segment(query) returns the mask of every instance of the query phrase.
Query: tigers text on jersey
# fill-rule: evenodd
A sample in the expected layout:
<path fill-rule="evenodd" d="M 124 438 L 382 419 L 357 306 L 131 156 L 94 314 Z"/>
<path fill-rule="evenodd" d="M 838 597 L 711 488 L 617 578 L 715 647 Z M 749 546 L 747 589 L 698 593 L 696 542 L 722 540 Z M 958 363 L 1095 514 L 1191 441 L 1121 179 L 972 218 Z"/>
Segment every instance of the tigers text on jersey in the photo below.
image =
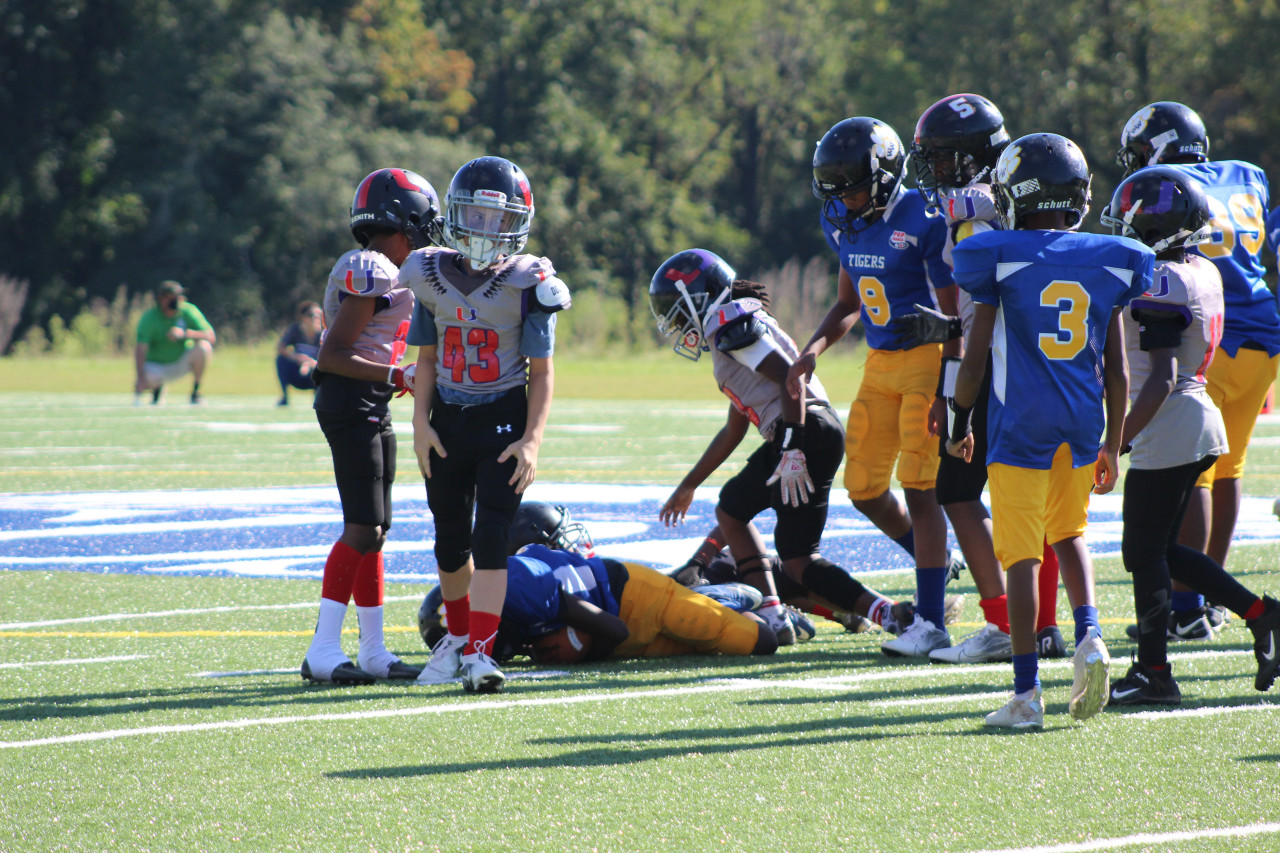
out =
<path fill-rule="evenodd" d="M 532 545 L 507 559 L 507 588 L 501 618 L 507 629 L 524 640 L 530 640 L 565 626 L 561 616 L 561 590 L 584 600 L 615 616 L 619 614 L 619 606 L 610 585 L 607 570 L 600 558 L 585 558 L 576 553 L 549 549 L 540 545 Z"/>
<path fill-rule="evenodd" d="M 1233 358 L 1243 343 L 1252 342 L 1272 356 L 1280 352 L 1280 316 L 1275 295 L 1265 284 L 1262 256 L 1266 241 L 1266 220 L 1269 203 L 1269 184 L 1261 168 L 1245 162 L 1224 160 L 1195 164 L 1181 164 L 1174 166 L 1197 178 L 1208 197 L 1213 217 L 1213 236 L 1208 242 L 1192 247 L 1194 251 L 1214 261 L 1222 277 L 1226 322 L 1221 346 Z"/>
<path fill-rule="evenodd" d="M 1177 365 L 1174 389 L 1148 425 L 1133 439 L 1130 465 L 1142 469 L 1159 469 L 1194 463 L 1209 454 L 1220 455 L 1227 450 L 1226 433 L 1221 414 L 1206 392 L 1204 375 L 1223 332 L 1223 302 L 1221 278 L 1215 266 L 1200 256 L 1188 254 L 1185 262 L 1157 261 L 1150 290 L 1133 300 L 1124 316 L 1125 338 L 1130 374 L 1130 401 L 1136 400 L 1150 374 L 1150 355 L 1141 349 L 1141 326 L 1156 317 L 1166 318 L 1166 322 L 1176 316 L 1178 325 L 1185 323 L 1178 346 L 1173 350 Z"/>
<path fill-rule="evenodd" d="M 756 368 L 770 352 L 778 352 L 789 365 L 797 359 L 799 351 L 795 343 L 756 299 L 745 298 L 726 302 L 704 323 L 706 339 L 711 343 L 713 372 L 718 385 L 737 410 L 748 418 L 766 441 L 772 440 L 774 426 L 782 417 L 781 390 L 776 383 L 757 372 Z M 740 321 L 749 316 L 758 321 L 763 334 L 755 343 L 740 349 L 722 352 L 715 344 L 725 327 L 736 320 Z M 806 402 L 829 403 L 825 390 L 815 374 L 806 385 Z"/>
<path fill-rule="evenodd" d="M 1063 231 L 1017 230 L 974 234 L 955 247 L 955 280 L 976 302 L 997 307 L 992 347 L 992 392 L 988 414 L 988 463 L 1002 463 L 1023 468 L 1050 469 L 1056 449 L 1064 442 L 1071 446 L 1074 467 L 1095 462 L 1104 424 L 1102 352 L 1112 312 L 1150 288 L 1155 253 L 1136 241 L 1126 238 Z"/>
<path fill-rule="evenodd" d="M 822 219 L 823 231 L 828 243 L 837 254 L 841 267 L 848 273 L 861 302 L 860 312 L 868 345 L 876 349 L 889 350 L 904 349 L 888 326 L 893 317 L 916 312 L 915 303 L 938 308 L 935 289 L 953 286 L 950 269 L 942 256 L 949 228 L 941 213 L 931 212 L 918 192 L 905 192 L 900 189 L 894 196 L 880 219 L 851 236 Z M 843 213 L 843 206 L 837 201 L 836 212 Z"/>
<path fill-rule="evenodd" d="M 415 298 L 408 289 L 397 283 L 398 268 L 382 253 L 366 249 L 349 251 L 339 259 L 330 273 L 323 300 L 326 326 L 332 328 L 342 300 L 351 296 L 377 299 L 375 313 L 355 341 L 353 348 L 354 354 L 373 362 L 383 364 L 398 364 L 407 349 L 406 339 Z"/>
<path fill-rule="evenodd" d="M 479 275 L 466 275 L 455 262 L 459 254 L 449 249 L 429 247 L 413 251 L 400 269 L 400 282 L 411 289 L 419 302 L 411 344 L 437 346 L 437 387 L 465 394 L 497 394 L 527 384 L 527 358 L 550 358 L 554 347 L 555 315 L 538 314 L 536 321 L 530 321 L 530 303 L 537 285 L 555 273 L 550 260 L 529 255 L 513 255 Z"/>

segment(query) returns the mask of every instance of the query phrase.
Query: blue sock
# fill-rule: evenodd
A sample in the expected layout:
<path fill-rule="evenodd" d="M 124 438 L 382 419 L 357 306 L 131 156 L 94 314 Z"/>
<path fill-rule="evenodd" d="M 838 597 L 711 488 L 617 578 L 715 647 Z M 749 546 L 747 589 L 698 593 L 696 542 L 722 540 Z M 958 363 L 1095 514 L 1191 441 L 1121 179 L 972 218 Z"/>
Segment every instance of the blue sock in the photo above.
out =
<path fill-rule="evenodd" d="M 1073 617 L 1075 624 L 1075 642 L 1077 646 L 1085 639 L 1088 628 L 1093 627 L 1098 629 L 1101 634 L 1097 608 L 1091 605 L 1083 605 L 1073 610 Z"/>
<path fill-rule="evenodd" d="M 1014 671 L 1014 692 L 1021 694 L 1033 689 L 1040 685 L 1038 674 L 1038 662 L 1036 653 L 1016 654 L 1011 657 Z"/>
<path fill-rule="evenodd" d="M 944 627 L 945 590 L 947 571 L 945 567 L 937 568 L 916 568 L 917 601 L 916 606 L 916 614 L 932 623 L 937 628 Z"/>
<path fill-rule="evenodd" d="M 899 545 L 913 558 L 915 556 L 914 541 L 914 531 L 911 527 L 904 536 L 894 539 L 895 542 Z"/>
<path fill-rule="evenodd" d="M 1196 592 L 1191 590 L 1174 590 L 1172 593 L 1172 610 L 1175 612 L 1184 612 L 1198 610 L 1204 605 L 1204 600 L 1203 596 Z"/>

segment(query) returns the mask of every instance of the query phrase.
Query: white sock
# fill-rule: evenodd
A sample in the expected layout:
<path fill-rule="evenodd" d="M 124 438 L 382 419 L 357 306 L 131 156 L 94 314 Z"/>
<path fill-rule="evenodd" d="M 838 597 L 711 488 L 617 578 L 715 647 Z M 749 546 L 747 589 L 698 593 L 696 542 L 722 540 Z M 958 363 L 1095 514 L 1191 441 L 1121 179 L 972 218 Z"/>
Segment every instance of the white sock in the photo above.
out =
<path fill-rule="evenodd" d="M 361 668 L 379 677 L 385 677 L 389 666 L 398 659 L 385 647 L 383 624 L 383 605 L 371 607 L 356 607 L 359 630 L 359 664 Z"/>
<path fill-rule="evenodd" d="M 341 645 L 342 626 L 347 610 L 347 605 L 322 597 L 315 632 L 310 646 L 306 654 L 306 659 L 313 674 L 320 678 L 327 678 L 335 667 L 349 660 L 343 651 Z"/>

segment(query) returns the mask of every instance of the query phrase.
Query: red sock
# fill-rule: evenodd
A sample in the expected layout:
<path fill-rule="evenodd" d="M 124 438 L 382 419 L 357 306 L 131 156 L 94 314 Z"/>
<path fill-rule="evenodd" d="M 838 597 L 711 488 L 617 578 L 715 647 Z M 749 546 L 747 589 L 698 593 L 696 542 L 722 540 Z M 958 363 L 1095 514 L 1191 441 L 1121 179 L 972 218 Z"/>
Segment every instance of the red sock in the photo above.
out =
<path fill-rule="evenodd" d="M 1036 620 L 1036 628 L 1037 632 L 1047 627 L 1057 625 L 1056 612 L 1056 605 L 1059 582 L 1059 565 L 1056 554 L 1046 542 L 1043 558 L 1038 577 L 1039 609 Z"/>
<path fill-rule="evenodd" d="M 811 612 L 816 616 L 830 620 L 834 620 L 835 619 L 833 611 L 820 605 L 812 605 Z"/>
<path fill-rule="evenodd" d="M 455 636 L 466 637 L 470 634 L 471 615 L 469 594 L 451 601 L 446 599 L 444 601 L 445 618 L 450 634 Z"/>
<path fill-rule="evenodd" d="M 482 653 L 488 655 L 492 655 L 501 619 L 500 615 L 483 611 L 473 611 L 470 616 L 470 633 L 468 645 L 465 653 Z"/>
<path fill-rule="evenodd" d="M 1008 634 L 1010 630 L 1006 594 L 998 597 L 980 599 L 979 604 L 987 622 L 993 624 L 1002 632 Z"/>
<path fill-rule="evenodd" d="M 334 544 L 325 564 L 322 582 L 322 597 L 347 605 L 350 601 L 352 593 L 364 555 L 340 541 Z"/>
<path fill-rule="evenodd" d="M 383 553 L 379 550 L 364 555 L 355 579 L 353 594 L 355 604 L 359 607 L 370 607 L 381 606 L 384 602 L 384 564 Z"/>
<path fill-rule="evenodd" d="M 1251 621 L 1259 618 L 1265 613 L 1265 604 L 1261 598 L 1257 598 L 1243 615 L 1244 620 Z"/>

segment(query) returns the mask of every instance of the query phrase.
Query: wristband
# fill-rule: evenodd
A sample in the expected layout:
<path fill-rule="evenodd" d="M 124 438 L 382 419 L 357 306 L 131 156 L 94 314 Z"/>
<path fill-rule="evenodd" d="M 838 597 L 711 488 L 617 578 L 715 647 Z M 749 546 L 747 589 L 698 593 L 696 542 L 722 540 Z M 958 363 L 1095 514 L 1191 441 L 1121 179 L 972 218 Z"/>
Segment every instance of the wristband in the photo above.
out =
<path fill-rule="evenodd" d="M 952 340 L 963 337 L 963 325 L 961 317 L 951 317 L 948 321 L 948 340 Z"/>
<path fill-rule="evenodd" d="M 784 451 L 801 449 L 804 441 L 804 425 L 800 423 L 783 421 L 778 426 L 779 451 Z"/>
<path fill-rule="evenodd" d="M 952 442 L 957 442 L 962 440 L 971 433 L 972 406 L 968 407 L 962 407 L 957 404 L 954 397 L 947 398 L 948 406 L 948 434 Z"/>
<path fill-rule="evenodd" d="M 956 357 L 944 356 L 941 361 L 941 367 L 936 394 L 937 397 L 950 398 L 954 396 L 956 380 L 962 359 Z"/>

